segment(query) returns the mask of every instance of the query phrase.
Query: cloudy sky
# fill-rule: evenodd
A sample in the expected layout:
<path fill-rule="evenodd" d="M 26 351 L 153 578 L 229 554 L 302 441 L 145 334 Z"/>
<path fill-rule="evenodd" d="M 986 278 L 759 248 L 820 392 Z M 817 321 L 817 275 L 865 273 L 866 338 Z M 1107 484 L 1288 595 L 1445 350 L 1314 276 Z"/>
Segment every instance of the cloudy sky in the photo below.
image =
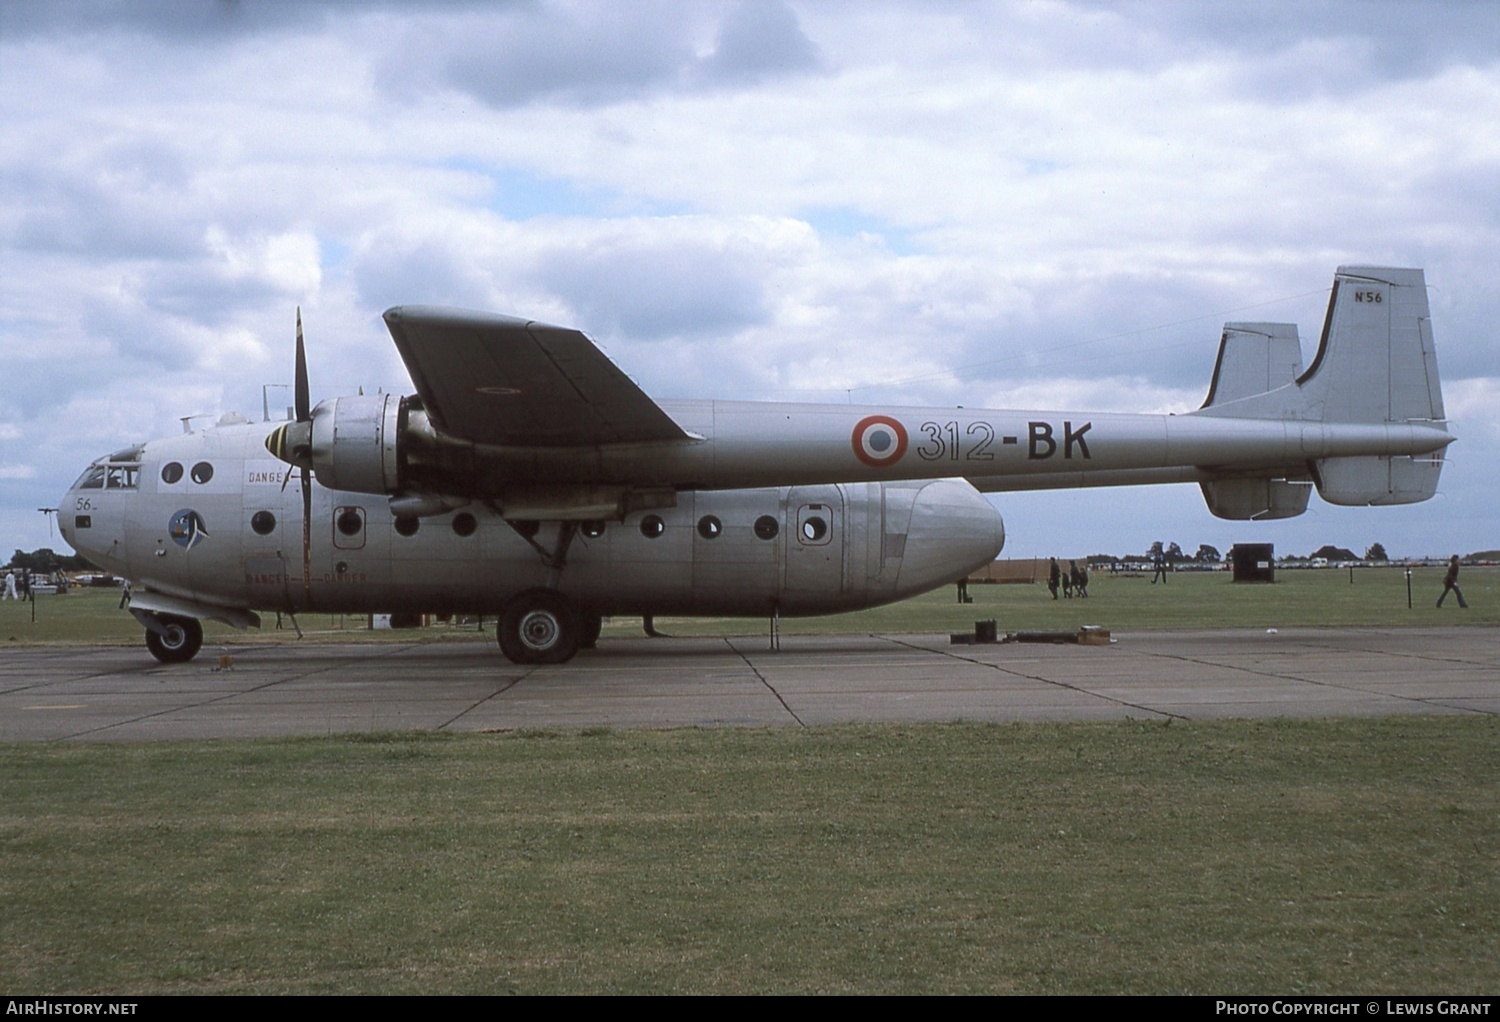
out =
<path fill-rule="evenodd" d="M 1500 298 L 1500 4 L 1464 3 L 716 2 L 316 3 L 104 0 L 0 5 L 0 548 L 62 546 L 36 508 L 55 505 L 89 459 L 134 441 L 181 431 L 180 416 L 237 410 L 260 417 L 264 385 L 290 383 L 294 308 L 304 310 L 314 396 L 411 387 L 379 316 L 394 303 L 456 304 L 581 327 L 652 395 L 1180 412 L 1202 403 L 1224 319 L 1297 322 L 1310 359 L 1335 266 L 1343 262 L 1426 267 L 1448 412 L 1456 435 L 1438 497 L 1422 506 L 1375 510 L 1313 505 L 1301 519 L 1256 525 L 1213 519 L 1194 486 L 999 495 L 1013 556 L 1143 551 L 1156 538 L 1195 546 L 1271 540 L 1281 553 L 1382 542 L 1394 554 L 1446 554 L 1500 546 L 1500 369 L 1493 344 Z"/>

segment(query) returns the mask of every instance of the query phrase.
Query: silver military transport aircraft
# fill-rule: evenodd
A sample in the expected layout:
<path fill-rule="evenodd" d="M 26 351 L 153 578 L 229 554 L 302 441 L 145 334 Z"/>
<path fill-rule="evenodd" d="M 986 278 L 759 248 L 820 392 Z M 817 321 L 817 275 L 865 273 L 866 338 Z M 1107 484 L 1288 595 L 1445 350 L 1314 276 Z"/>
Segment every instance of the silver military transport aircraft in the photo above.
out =
<path fill-rule="evenodd" d="M 496 614 L 500 649 L 517 664 L 559 663 L 593 643 L 605 614 L 810 615 L 885 604 L 947 584 L 995 558 L 1004 543 L 1003 522 L 984 492 L 1196 481 L 1213 515 L 1230 519 L 1275 519 L 1301 514 L 1313 488 L 1334 505 L 1384 505 L 1423 501 L 1434 494 L 1448 443 L 1422 270 L 1341 266 L 1315 358 L 1304 370 L 1294 324 L 1227 323 L 1207 399 L 1191 414 L 1169 415 L 701 401 L 653 401 L 580 332 L 517 318 L 441 308 L 401 306 L 384 315 L 417 394 L 340 397 L 311 406 L 299 314 L 294 418 L 272 428 L 228 414 L 216 426 L 129 447 L 95 461 L 69 490 L 59 517 L 66 540 L 98 567 L 133 581 L 131 612 L 146 627 L 146 645 L 159 661 L 189 661 L 202 645 L 201 619 L 258 627 L 257 612 Z"/>

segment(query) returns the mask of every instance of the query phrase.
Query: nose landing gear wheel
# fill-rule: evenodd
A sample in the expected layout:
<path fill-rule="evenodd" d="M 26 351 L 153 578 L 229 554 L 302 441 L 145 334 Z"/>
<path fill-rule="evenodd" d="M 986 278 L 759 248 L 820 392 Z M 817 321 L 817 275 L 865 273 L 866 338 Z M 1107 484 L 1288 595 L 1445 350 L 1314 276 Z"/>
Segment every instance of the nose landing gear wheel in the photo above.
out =
<path fill-rule="evenodd" d="M 578 614 L 569 601 L 553 590 L 537 589 L 521 594 L 510 601 L 502 611 L 497 627 L 497 638 L 503 654 L 514 663 L 526 665 L 562 663 L 572 658 L 579 646 L 580 630 Z"/>
<path fill-rule="evenodd" d="M 149 651 L 159 662 L 166 663 L 186 662 L 194 658 L 200 650 L 203 639 L 202 624 L 195 619 L 169 616 L 163 616 L 159 619 L 163 632 L 147 629 L 145 639 Z"/>

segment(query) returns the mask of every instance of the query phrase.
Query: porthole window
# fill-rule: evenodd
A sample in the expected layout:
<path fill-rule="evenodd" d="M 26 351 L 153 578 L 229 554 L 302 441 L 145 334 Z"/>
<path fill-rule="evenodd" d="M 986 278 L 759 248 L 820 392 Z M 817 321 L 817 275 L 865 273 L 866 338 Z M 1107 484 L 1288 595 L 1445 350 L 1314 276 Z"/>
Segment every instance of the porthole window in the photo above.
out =
<path fill-rule="evenodd" d="M 276 518 L 272 512 L 262 510 L 255 513 L 251 519 L 251 527 L 256 534 L 264 536 L 270 534 L 276 528 Z"/>
<path fill-rule="evenodd" d="M 757 519 L 754 525 L 755 536 L 763 540 L 775 539 L 779 532 L 779 526 L 776 518 L 770 515 L 764 515 Z"/>
<path fill-rule="evenodd" d="M 417 533 L 420 525 L 420 519 L 415 516 L 397 516 L 394 521 L 394 527 L 396 532 L 403 537 L 411 537 Z"/>
<path fill-rule="evenodd" d="M 723 527 L 721 520 L 713 515 L 707 515 L 698 520 L 697 527 L 698 534 L 705 539 L 715 539 L 722 533 Z"/>
<path fill-rule="evenodd" d="M 215 471 L 209 462 L 198 462 L 191 468 L 191 477 L 193 481 L 198 484 L 205 484 L 211 480 Z"/>
<path fill-rule="evenodd" d="M 814 515 L 804 519 L 801 526 L 802 537 L 805 542 L 812 543 L 819 543 L 827 536 L 828 530 L 827 522 L 822 517 Z"/>
<path fill-rule="evenodd" d="M 183 477 L 183 467 L 180 463 L 173 461 L 166 464 L 162 467 L 161 474 L 162 481 L 167 484 L 175 484 Z"/>
<path fill-rule="evenodd" d="M 473 535 L 477 528 L 477 521 L 474 515 L 468 512 L 462 512 L 454 516 L 452 523 L 453 530 L 459 537 L 467 537 Z"/>
<path fill-rule="evenodd" d="M 363 517 L 358 508 L 352 507 L 345 507 L 338 512 L 336 519 L 336 526 L 339 532 L 345 536 L 351 537 L 359 534 L 363 526 Z"/>
<path fill-rule="evenodd" d="M 642 519 L 640 525 L 640 531 L 643 536 L 653 539 L 662 536 L 665 530 L 665 525 L 663 520 L 659 515 L 649 514 Z"/>
<path fill-rule="evenodd" d="M 605 523 L 602 521 L 587 521 L 582 524 L 581 530 L 583 535 L 588 538 L 597 538 L 603 535 L 605 528 Z"/>

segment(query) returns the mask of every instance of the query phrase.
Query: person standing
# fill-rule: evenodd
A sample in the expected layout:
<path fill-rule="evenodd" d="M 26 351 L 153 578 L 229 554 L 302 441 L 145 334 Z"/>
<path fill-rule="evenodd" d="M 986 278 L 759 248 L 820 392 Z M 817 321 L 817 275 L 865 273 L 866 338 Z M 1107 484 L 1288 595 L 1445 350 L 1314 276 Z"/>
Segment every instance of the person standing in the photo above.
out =
<path fill-rule="evenodd" d="M 1166 556 L 1159 543 L 1153 557 L 1154 574 L 1152 580 L 1152 584 L 1156 584 L 1159 578 L 1163 585 L 1167 583 L 1167 576 L 1166 567 L 1167 561 Z"/>
<path fill-rule="evenodd" d="M 16 578 L 14 570 L 8 570 L 5 576 L 4 589 L 3 599 L 16 600 L 20 599 L 16 586 Z"/>
<path fill-rule="evenodd" d="M 1058 600 L 1058 593 L 1061 575 L 1059 563 L 1055 557 L 1050 558 L 1048 581 L 1048 588 L 1054 600 Z"/>
<path fill-rule="evenodd" d="M 1460 608 L 1467 608 L 1467 604 L 1461 590 L 1457 584 L 1457 580 L 1459 572 L 1459 557 L 1455 554 L 1451 559 L 1444 580 L 1444 588 L 1436 603 L 1437 608 L 1441 608 L 1450 589 L 1457 597 Z"/>

